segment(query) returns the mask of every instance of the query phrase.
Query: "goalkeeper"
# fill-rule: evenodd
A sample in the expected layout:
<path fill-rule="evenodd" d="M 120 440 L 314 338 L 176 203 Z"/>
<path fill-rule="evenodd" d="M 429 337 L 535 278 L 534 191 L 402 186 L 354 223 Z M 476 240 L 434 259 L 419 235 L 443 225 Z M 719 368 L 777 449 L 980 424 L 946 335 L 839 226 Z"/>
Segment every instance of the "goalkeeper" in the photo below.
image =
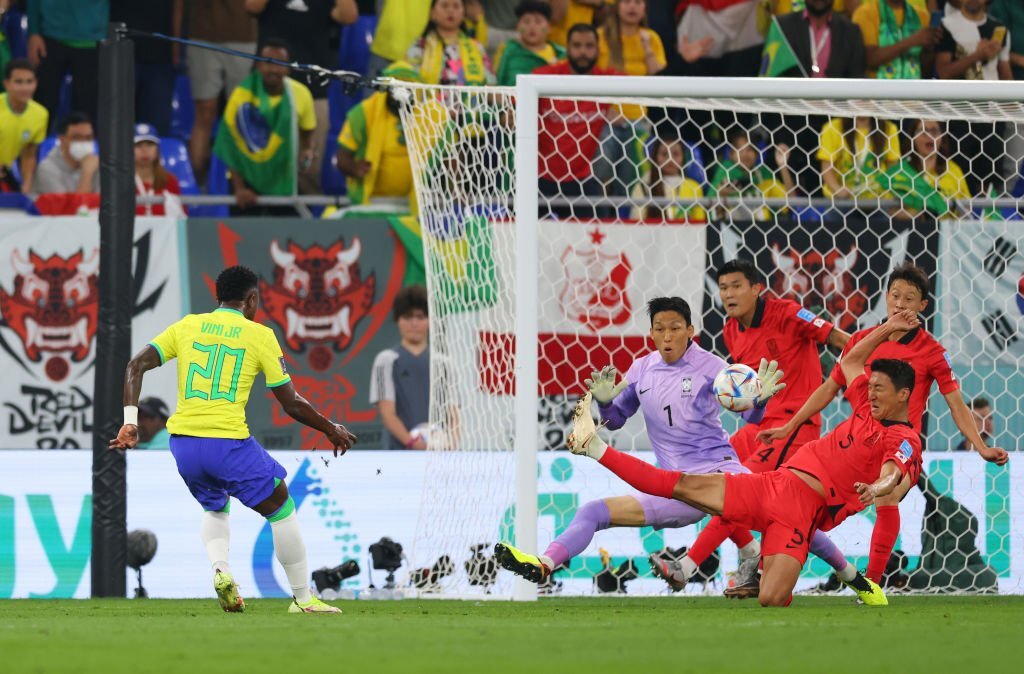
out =
<path fill-rule="evenodd" d="M 598 401 L 602 422 L 613 430 L 621 427 L 630 416 L 641 410 L 658 464 L 667 469 L 689 473 L 750 473 L 741 464 L 720 421 L 719 405 L 713 392 L 713 380 L 728 364 L 692 341 L 694 333 L 689 304 L 679 297 L 662 297 L 649 301 L 650 335 L 658 350 L 637 359 L 619 383 L 617 371 L 609 365 L 586 381 L 593 398 Z M 638 494 L 591 501 L 582 506 L 564 532 L 538 557 L 502 542 L 494 548 L 498 562 L 505 568 L 532 582 L 542 582 L 551 572 L 586 549 L 596 532 L 611 527 L 632 527 L 677 528 L 696 523 L 705 517 L 705 512 L 677 500 L 643 494 Z M 785 386 L 776 364 L 762 360 L 758 374 L 762 392 L 754 407 L 741 415 L 750 423 L 759 423 L 768 400 Z"/>

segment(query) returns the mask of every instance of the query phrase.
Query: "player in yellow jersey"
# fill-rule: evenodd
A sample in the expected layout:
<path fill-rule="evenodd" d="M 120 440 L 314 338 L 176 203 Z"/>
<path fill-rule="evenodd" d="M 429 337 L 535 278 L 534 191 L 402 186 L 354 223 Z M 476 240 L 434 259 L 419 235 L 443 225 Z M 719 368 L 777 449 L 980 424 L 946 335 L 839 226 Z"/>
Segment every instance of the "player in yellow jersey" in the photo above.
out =
<path fill-rule="evenodd" d="M 228 565 L 229 521 L 229 495 L 270 520 L 276 558 L 284 569 L 295 598 L 288 610 L 295 613 L 341 613 L 340 609 L 324 603 L 311 595 L 305 548 L 295 513 L 295 506 L 283 480 L 288 472 L 251 437 L 246 423 L 245 406 L 257 374 L 261 373 L 287 414 L 298 421 L 325 434 L 336 455 L 349 449 L 357 439 L 343 426 L 324 418 L 296 391 L 286 371 L 282 351 L 273 330 L 254 321 L 259 304 L 258 277 L 250 269 L 236 265 L 221 272 L 216 281 L 218 308 L 210 313 L 189 315 L 167 328 L 135 355 L 126 368 L 124 391 L 124 424 L 109 445 L 112 449 L 133 449 L 138 441 L 138 404 L 144 373 L 177 357 L 178 391 L 176 410 L 167 423 L 171 448 L 179 473 L 191 492 L 204 509 L 201 536 L 213 568 L 215 589 L 223 610 L 233 612 L 245 610 Z"/>

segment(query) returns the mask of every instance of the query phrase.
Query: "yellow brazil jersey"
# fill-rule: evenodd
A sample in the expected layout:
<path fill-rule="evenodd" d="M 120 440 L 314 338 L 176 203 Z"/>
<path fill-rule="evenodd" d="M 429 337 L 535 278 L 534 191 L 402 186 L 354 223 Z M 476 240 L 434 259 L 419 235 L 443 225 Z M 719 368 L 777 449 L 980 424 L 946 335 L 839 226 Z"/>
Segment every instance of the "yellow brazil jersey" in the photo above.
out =
<path fill-rule="evenodd" d="M 14 112 L 10 107 L 7 94 L 0 94 L 0 166 L 10 167 L 20 155 L 24 147 L 28 145 L 38 145 L 45 139 L 48 122 L 48 113 L 45 107 L 33 100 L 28 101 L 26 109 L 20 114 Z"/>
<path fill-rule="evenodd" d="M 172 325 L 150 342 L 159 354 L 162 364 L 177 357 L 178 391 L 176 410 L 167 423 L 170 434 L 212 438 L 245 439 L 250 435 L 246 422 L 245 409 L 256 375 L 263 372 L 268 389 L 283 385 L 291 380 L 284 367 L 283 354 L 275 334 L 270 328 L 246 319 L 239 310 L 220 308 L 211 313 L 189 315 Z"/>

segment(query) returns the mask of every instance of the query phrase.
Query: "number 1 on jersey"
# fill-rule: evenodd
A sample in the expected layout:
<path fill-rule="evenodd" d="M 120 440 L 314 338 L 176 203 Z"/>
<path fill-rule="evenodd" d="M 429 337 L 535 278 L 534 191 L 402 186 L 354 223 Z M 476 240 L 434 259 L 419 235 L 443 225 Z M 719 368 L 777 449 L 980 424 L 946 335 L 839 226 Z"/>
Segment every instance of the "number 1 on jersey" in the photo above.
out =
<path fill-rule="evenodd" d="M 662 409 L 667 412 L 668 424 L 670 427 L 673 426 L 673 421 L 672 414 L 671 405 L 667 405 Z"/>
<path fill-rule="evenodd" d="M 206 364 L 202 366 L 196 362 L 190 362 L 186 382 L 186 389 L 185 398 L 199 398 L 205 400 L 211 400 L 224 399 L 230 402 L 235 402 L 238 384 L 246 349 L 228 347 L 222 344 L 209 345 L 193 342 L 193 349 L 206 355 Z M 220 384 L 227 356 L 233 357 L 233 367 L 229 388 L 225 391 L 220 390 Z M 209 394 L 194 387 L 193 383 L 196 376 L 209 381 Z"/>

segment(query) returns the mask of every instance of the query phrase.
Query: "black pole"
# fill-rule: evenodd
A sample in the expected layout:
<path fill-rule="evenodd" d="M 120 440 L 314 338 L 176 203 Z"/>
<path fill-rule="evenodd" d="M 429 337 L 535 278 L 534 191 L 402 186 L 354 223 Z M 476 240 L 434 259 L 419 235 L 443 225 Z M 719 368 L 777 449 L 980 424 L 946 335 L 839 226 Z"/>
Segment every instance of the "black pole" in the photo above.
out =
<path fill-rule="evenodd" d="M 91 568 L 93 597 L 126 597 L 126 462 L 123 453 L 107 450 L 108 440 L 116 436 L 122 421 L 123 378 L 131 347 L 132 285 L 132 260 L 135 201 L 133 141 L 134 111 L 134 49 L 132 41 L 124 38 L 124 24 L 111 24 L 107 39 L 101 43 L 99 54 L 99 100 L 100 188 L 101 192 L 99 298 L 93 406 L 93 503 Z"/>

